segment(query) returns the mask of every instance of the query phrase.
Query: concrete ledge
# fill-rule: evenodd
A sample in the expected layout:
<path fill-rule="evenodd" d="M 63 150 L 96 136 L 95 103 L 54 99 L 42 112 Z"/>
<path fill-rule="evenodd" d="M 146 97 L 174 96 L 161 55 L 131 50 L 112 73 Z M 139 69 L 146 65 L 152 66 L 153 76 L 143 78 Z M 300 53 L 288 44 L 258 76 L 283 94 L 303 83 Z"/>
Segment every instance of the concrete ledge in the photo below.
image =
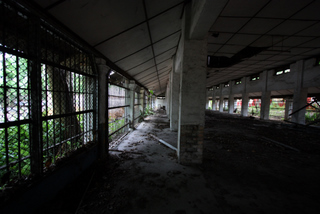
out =
<path fill-rule="evenodd" d="M 45 177 L 37 181 L 30 186 L 26 188 L 23 192 L 19 191 L 5 204 L 0 208 L 0 213 L 4 213 L 8 214 L 15 213 L 32 213 L 36 211 L 41 205 L 53 199 L 66 185 L 70 183 L 88 168 L 97 160 L 98 154 L 98 145 L 96 144 L 85 151 L 77 155 L 65 163 L 53 172 Z"/>

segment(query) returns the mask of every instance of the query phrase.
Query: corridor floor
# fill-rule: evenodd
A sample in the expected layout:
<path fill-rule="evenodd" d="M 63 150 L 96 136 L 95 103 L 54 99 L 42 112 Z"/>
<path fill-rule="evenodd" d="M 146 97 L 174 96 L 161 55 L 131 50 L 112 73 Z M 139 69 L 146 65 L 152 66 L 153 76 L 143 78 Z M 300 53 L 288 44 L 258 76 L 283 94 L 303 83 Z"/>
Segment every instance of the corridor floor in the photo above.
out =
<path fill-rule="evenodd" d="M 204 147 L 204 164 L 196 166 L 185 166 L 178 164 L 175 151 L 165 146 L 149 135 L 152 134 L 176 147 L 177 133 L 169 130 L 169 121 L 164 114 L 158 113 L 147 118 L 116 147 L 112 149 L 107 160 L 101 160 L 82 177 L 68 188 L 54 201 L 46 209 L 56 213 L 145 213 L 187 214 L 218 213 L 320 213 L 320 133 L 318 129 L 298 127 L 281 122 L 269 121 L 263 121 L 211 111 L 207 110 Z"/>

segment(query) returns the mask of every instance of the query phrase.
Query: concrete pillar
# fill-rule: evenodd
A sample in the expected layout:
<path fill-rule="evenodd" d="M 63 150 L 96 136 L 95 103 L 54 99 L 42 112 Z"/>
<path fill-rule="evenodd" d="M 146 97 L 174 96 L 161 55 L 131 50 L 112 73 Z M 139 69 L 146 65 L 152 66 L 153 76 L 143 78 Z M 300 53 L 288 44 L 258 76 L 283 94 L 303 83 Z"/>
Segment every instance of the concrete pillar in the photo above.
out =
<path fill-rule="evenodd" d="M 220 95 L 219 100 L 220 98 L 219 103 L 219 111 L 222 112 L 223 112 L 224 98 L 222 94 L 222 90 L 224 86 L 223 84 L 220 84 L 219 88 L 220 86 Z"/>
<path fill-rule="evenodd" d="M 301 60 L 291 65 L 290 68 L 295 74 L 296 75 L 295 80 L 295 85 L 293 99 L 293 110 L 292 110 L 294 114 L 292 116 L 291 121 L 297 123 L 301 124 L 305 124 L 305 118 L 306 108 L 304 108 L 299 111 L 296 110 L 298 110 L 306 105 L 307 101 L 308 90 L 307 88 L 303 88 L 303 80 L 304 62 L 305 61 Z"/>
<path fill-rule="evenodd" d="M 139 108 L 140 112 L 144 112 L 144 88 L 141 87 L 140 90 L 140 94 L 139 101 L 140 105 Z"/>
<path fill-rule="evenodd" d="M 212 110 L 217 110 L 216 96 L 216 92 L 217 90 L 215 86 L 214 87 L 212 93 Z"/>
<path fill-rule="evenodd" d="M 207 88 L 206 95 L 206 105 L 205 109 L 208 109 L 209 107 L 209 101 L 210 99 L 209 98 L 210 94 L 209 96 L 210 92 Z"/>
<path fill-rule="evenodd" d="M 108 95 L 107 76 L 108 72 L 110 69 L 106 64 L 105 60 L 101 59 L 96 59 L 96 62 L 98 70 L 98 77 L 99 75 L 98 81 L 99 95 L 98 93 L 99 110 L 98 115 L 99 113 L 98 120 L 98 137 L 100 157 L 102 158 L 105 156 L 109 146 L 108 137 Z"/>
<path fill-rule="evenodd" d="M 241 81 L 242 81 L 243 86 L 244 86 L 242 94 L 242 101 L 241 112 L 241 116 L 248 116 L 248 110 L 249 98 L 249 94 L 247 92 L 247 82 L 249 81 L 249 77 L 243 77 Z"/>
<path fill-rule="evenodd" d="M 178 137 L 178 159 L 181 164 L 197 164 L 202 163 L 203 155 L 203 145 L 205 117 L 206 89 L 205 85 L 207 68 L 204 65 L 206 64 L 207 52 L 206 53 L 207 44 L 207 40 L 188 40 L 186 39 L 182 41 L 184 47 L 180 49 L 183 58 L 182 63 L 180 81 L 180 109 Z"/>
<path fill-rule="evenodd" d="M 172 131 L 176 131 L 178 130 L 179 114 L 179 102 L 180 84 L 180 74 L 176 72 L 175 73 L 175 69 L 171 71 L 170 76 L 170 95 L 171 99 L 170 106 L 171 111 L 170 112 L 170 128 Z"/>
<path fill-rule="evenodd" d="M 248 116 L 248 110 L 249 98 L 249 94 L 247 93 L 243 93 L 242 96 L 242 101 L 241 112 L 241 116 Z"/>
<path fill-rule="evenodd" d="M 166 102 L 166 106 L 165 104 L 166 108 L 166 113 L 168 118 L 170 118 L 170 114 L 171 108 L 170 103 L 171 103 L 170 88 L 170 76 L 169 78 L 169 82 L 168 80 L 166 91 L 166 96 L 165 98 Z"/>
<path fill-rule="evenodd" d="M 229 84 L 229 91 L 228 106 L 228 112 L 229 114 L 233 114 L 234 108 L 234 100 L 233 87 L 235 83 L 233 82 L 235 81 L 230 81 Z"/>
<path fill-rule="evenodd" d="M 270 107 L 271 92 L 269 91 L 262 91 L 261 102 L 260 119 L 267 120 L 269 119 Z"/>
<path fill-rule="evenodd" d="M 129 105 L 128 110 L 129 116 L 128 114 L 129 120 L 129 126 L 130 128 L 134 128 L 134 115 L 135 117 L 134 112 L 135 96 L 135 91 L 136 85 L 134 80 L 130 80 L 129 84 L 128 85 L 129 91 L 130 89 L 129 94 L 129 103 L 130 107 Z"/>
<path fill-rule="evenodd" d="M 232 94 L 229 95 L 228 104 L 228 112 L 229 114 L 233 114 L 234 108 L 234 95 Z"/>
<path fill-rule="evenodd" d="M 293 113 L 292 112 L 292 110 L 293 100 L 290 98 L 286 98 L 285 101 L 285 115 L 284 119 L 287 120 L 289 119 L 289 114 Z"/>

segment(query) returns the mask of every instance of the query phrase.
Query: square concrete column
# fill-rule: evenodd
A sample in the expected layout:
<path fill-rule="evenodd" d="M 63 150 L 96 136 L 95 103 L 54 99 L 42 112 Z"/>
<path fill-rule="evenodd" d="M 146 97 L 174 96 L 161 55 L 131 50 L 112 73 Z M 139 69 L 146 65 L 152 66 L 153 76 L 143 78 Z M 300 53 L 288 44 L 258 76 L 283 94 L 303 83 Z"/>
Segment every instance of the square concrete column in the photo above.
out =
<path fill-rule="evenodd" d="M 241 112 L 241 116 L 248 116 L 248 110 L 249 98 L 249 94 L 247 93 L 243 94 L 242 95 L 242 101 Z"/>
<path fill-rule="evenodd" d="M 170 74 L 170 95 L 171 99 L 170 106 L 171 111 L 170 112 L 170 128 L 172 131 L 176 131 L 178 130 L 179 116 L 179 102 L 180 84 L 180 74 L 172 70 Z"/>
<path fill-rule="evenodd" d="M 180 109 L 178 137 L 178 155 L 179 163 L 184 164 L 197 164 L 202 163 L 203 155 L 203 145 L 205 117 L 206 89 L 205 83 L 207 70 L 206 66 L 207 60 L 207 44 L 206 40 L 189 40 L 185 39 L 183 42 L 183 48 L 179 49 L 179 56 L 182 58 L 181 63 L 180 90 Z"/>
<path fill-rule="evenodd" d="M 170 106 L 171 100 L 170 85 L 170 78 L 169 76 L 169 80 L 167 84 L 166 93 L 166 98 L 165 96 L 166 102 L 166 106 L 165 104 L 166 108 L 166 113 L 168 118 L 170 118 L 171 104 Z"/>
<path fill-rule="evenodd" d="M 135 91 L 136 85 L 134 80 L 130 80 L 129 84 L 128 85 L 130 91 L 129 92 L 129 103 L 130 107 L 129 105 L 128 110 L 129 116 L 128 114 L 129 120 L 129 126 L 130 128 L 134 128 L 134 112 L 135 96 Z"/>
<path fill-rule="evenodd" d="M 219 105 L 219 111 L 222 112 L 223 112 L 224 100 L 224 96 L 223 98 L 222 92 L 223 90 L 221 89 L 225 86 L 222 84 L 220 84 L 220 90 Z"/>
<path fill-rule="evenodd" d="M 229 94 L 228 105 L 228 112 L 229 114 L 233 114 L 234 108 L 234 96 L 232 93 L 230 96 Z"/>
<path fill-rule="evenodd" d="M 108 72 L 110 69 L 106 64 L 105 60 L 101 59 L 96 59 L 96 62 L 98 70 L 98 77 L 99 75 L 98 82 L 99 91 L 98 98 L 99 103 L 98 122 L 99 126 L 98 127 L 98 137 L 99 147 L 100 157 L 104 157 L 105 156 L 109 146 L 108 137 L 108 95 L 107 76 Z"/>
<path fill-rule="evenodd" d="M 305 118 L 306 108 L 303 108 L 307 103 L 308 88 L 303 88 L 303 78 L 304 62 L 305 61 L 301 60 L 292 65 L 291 64 L 290 70 L 291 70 L 296 73 L 295 81 L 295 85 L 293 99 L 293 108 L 292 112 L 293 112 L 291 120 L 293 122 L 301 124 L 305 124 Z"/>
<path fill-rule="evenodd" d="M 262 91 L 261 104 L 260 119 L 267 120 L 269 119 L 270 107 L 271 92 L 269 91 Z"/>
<path fill-rule="evenodd" d="M 217 110 L 216 95 L 216 91 L 217 91 L 215 87 L 213 88 L 212 97 L 212 110 Z"/>
<path fill-rule="evenodd" d="M 234 108 L 234 100 L 233 87 L 235 83 L 233 82 L 235 81 L 230 81 L 229 84 L 229 91 L 228 106 L 228 112 L 229 114 L 233 114 Z"/>
<path fill-rule="evenodd" d="M 287 120 L 289 119 L 289 114 L 293 113 L 292 112 L 292 110 L 293 100 L 289 98 L 286 98 L 285 101 L 285 115 L 284 119 Z"/>
<path fill-rule="evenodd" d="M 139 108 L 141 112 L 144 112 L 144 107 L 145 109 L 144 103 L 144 99 L 145 95 L 144 97 L 145 90 L 146 89 L 142 88 L 140 90 L 140 97 L 139 101 L 140 105 Z"/>

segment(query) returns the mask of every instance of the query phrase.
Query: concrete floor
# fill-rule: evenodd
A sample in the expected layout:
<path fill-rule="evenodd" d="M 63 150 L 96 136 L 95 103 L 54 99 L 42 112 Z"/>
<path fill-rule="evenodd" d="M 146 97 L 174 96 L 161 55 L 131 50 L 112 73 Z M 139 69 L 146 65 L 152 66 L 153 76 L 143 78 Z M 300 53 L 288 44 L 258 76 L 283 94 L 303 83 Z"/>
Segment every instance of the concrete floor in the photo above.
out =
<path fill-rule="evenodd" d="M 169 122 L 165 115 L 161 114 L 150 116 L 128 135 L 124 139 L 110 154 L 108 160 L 100 160 L 84 177 L 82 182 L 75 182 L 73 188 L 61 194 L 57 201 L 51 203 L 51 208 L 45 208 L 53 213 L 76 213 L 95 213 L 168 213 L 172 214 L 237 213 L 320 213 L 320 133 L 318 129 L 305 128 L 297 127 L 277 121 L 262 121 L 207 110 L 204 147 L 204 164 L 196 166 L 185 166 L 178 164 L 174 150 L 170 149 L 151 137 L 150 133 L 175 146 L 177 133 L 169 130 Z M 298 150 L 298 151 L 274 144 L 271 140 L 284 143 Z M 74 208 L 65 209 L 63 204 L 70 203 L 70 199 L 74 200 Z M 81 194 L 77 193 L 78 199 L 76 199 L 75 190 L 80 190 Z"/>
<path fill-rule="evenodd" d="M 126 155 L 130 156 L 130 161 L 124 161 L 120 168 L 126 171 L 126 176 L 117 183 L 117 187 L 134 188 L 128 191 L 135 193 L 129 201 L 128 209 L 121 211 L 125 213 L 215 213 L 221 213 L 214 195 L 212 191 L 206 187 L 206 182 L 200 167 L 183 166 L 177 163 L 175 151 L 163 145 L 149 135 L 152 134 L 172 145 L 177 147 L 177 132 L 170 131 L 169 125 L 169 121 L 165 115 L 158 112 L 156 115 L 150 116 L 138 126 L 136 130 L 129 135 L 118 145 L 117 149 L 123 151 L 129 151 Z M 109 152 L 112 154 L 120 154 L 116 152 Z"/>

